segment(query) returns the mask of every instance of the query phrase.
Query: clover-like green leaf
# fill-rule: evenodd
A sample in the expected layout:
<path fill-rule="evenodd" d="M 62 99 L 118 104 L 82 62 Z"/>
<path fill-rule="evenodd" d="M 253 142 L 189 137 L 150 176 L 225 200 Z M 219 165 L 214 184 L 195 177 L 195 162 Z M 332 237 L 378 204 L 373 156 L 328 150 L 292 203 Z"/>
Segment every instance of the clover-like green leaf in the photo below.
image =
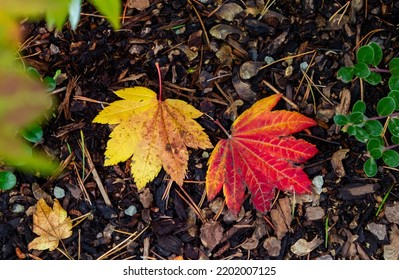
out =
<path fill-rule="evenodd" d="M 365 113 L 366 109 L 366 105 L 364 101 L 359 100 L 353 105 L 352 112 L 356 112 Z"/>
<path fill-rule="evenodd" d="M 359 112 L 354 112 L 349 114 L 348 113 L 347 117 L 350 123 L 355 124 L 362 124 L 364 122 L 365 116 L 364 117 L 363 113 Z"/>
<path fill-rule="evenodd" d="M 383 130 L 383 126 L 382 125 L 379 121 L 375 120 L 367 120 L 365 123 L 364 127 L 371 137 L 372 136 L 377 136 L 381 134 Z"/>
<path fill-rule="evenodd" d="M 392 75 L 395 76 L 399 76 L 399 58 L 394 58 L 390 61 L 389 65 L 389 69 Z"/>
<path fill-rule="evenodd" d="M 354 136 L 357 134 L 357 130 L 356 128 L 358 127 L 354 126 L 348 126 L 346 131 L 349 135 Z"/>
<path fill-rule="evenodd" d="M 394 99 L 388 96 L 386 97 L 381 98 L 377 104 L 377 108 L 376 109 L 379 116 L 387 116 L 393 113 L 396 107 L 396 104 Z"/>
<path fill-rule="evenodd" d="M 376 85 L 380 83 L 382 79 L 382 78 L 380 74 L 375 72 L 371 72 L 368 76 L 364 78 L 365 81 L 372 85 Z"/>
<path fill-rule="evenodd" d="M 395 110 L 398 111 L 399 111 L 399 90 L 392 90 L 388 93 L 388 97 L 390 97 L 394 99 L 396 104 Z"/>
<path fill-rule="evenodd" d="M 381 158 L 383 151 L 383 146 L 378 139 L 374 138 L 371 138 L 367 143 L 367 150 L 369 153 L 372 158 L 377 159 Z"/>
<path fill-rule="evenodd" d="M 365 78 L 369 76 L 371 72 L 368 66 L 363 62 L 359 62 L 353 66 L 353 71 L 354 75 L 355 75 L 360 78 Z"/>
<path fill-rule="evenodd" d="M 356 133 L 355 135 L 354 135 L 357 140 L 363 143 L 365 143 L 369 140 L 370 136 L 365 129 L 359 127 L 355 127 Z"/>
<path fill-rule="evenodd" d="M 353 78 L 354 74 L 353 71 L 353 67 L 341 67 L 338 72 L 337 74 L 337 78 L 341 80 L 345 83 L 346 83 L 350 82 Z"/>
<path fill-rule="evenodd" d="M 3 171 L 1 172 L 0 173 L 0 190 L 9 190 L 13 188 L 16 184 L 16 176 L 11 172 L 7 171 Z"/>
<path fill-rule="evenodd" d="M 399 137 L 399 118 L 395 117 L 394 117 L 390 119 L 388 123 L 388 129 L 391 133 L 393 135 Z"/>
<path fill-rule="evenodd" d="M 377 43 L 373 42 L 367 45 L 370 46 L 373 50 L 373 52 L 374 56 L 372 62 L 370 64 L 376 67 L 377 67 L 380 62 L 381 62 L 383 53 L 381 47 Z"/>
<path fill-rule="evenodd" d="M 349 123 L 349 121 L 346 116 L 341 114 L 338 114 L 334 116 L 334 122 L 338 125 L 343 126 Z"/>
<path fill-rule="evenodd" d="M 399 144 L 399 137 L 394 135 L 392 135 L 391 138 L 391 142 L 394 144 Z"/>
<path fill-rule="evenodd" d="M 370 157 L 371 158 L 368 158 L 364 165 L 363 169 L 365 173 L 368 177 L 374 177 L 377 173 L 378 168 L 377 165 L 376 160 L 374 158 Z"/>
<path fill-rule="evenodd" d="M 391 167 L 395 167 L 399 166 L 399 153 L 394 150 L 392 150 L 391 149 L 383 152 L 382 158 L 385 164 L 386 164 Z"/>
<path fill-rule="evenodd" d="M 389 89 L 392 90 L 399 90 L 399 76 L 391 76 L 388 81 Z"/>
<path fill-rule="evenodd" d="M 372 64 L 374 60 L 374 51 L 372 47 L 368 45 L 367 45 L 359 48 L 357 52 L 357 61 L 360 62 L 367 64 Z"/>

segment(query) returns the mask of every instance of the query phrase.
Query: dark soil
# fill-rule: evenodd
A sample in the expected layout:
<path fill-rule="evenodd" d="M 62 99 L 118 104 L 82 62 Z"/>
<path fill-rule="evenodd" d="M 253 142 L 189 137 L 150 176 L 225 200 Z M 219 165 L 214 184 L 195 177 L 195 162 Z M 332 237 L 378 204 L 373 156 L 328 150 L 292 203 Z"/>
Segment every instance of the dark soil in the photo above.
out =
<path fill-rule="evenodd" d="M 26 63 L 36 68 L 44 76 L 52 76 L 58 68 L 66 77 L 54 92 L 54 115 L 44 127 L 44 141 L 37 148 L 65 163 L 66 167 L 57 177 L 49 179 L 16 172 L 19 184 L 12 191 L 0 193 L 0 259 L 32 258 L 51 259 L 66 259 L 59 251 L 28 251 L 28 245 L 36 236 L 32 231 L 32 208 L 37 202 L 39 189 L 54 198 L 54 187 L 65 189 L 65 196 L 59 200 L 70 216 L 74 218 L 92 211 L 92 215 L 74 228 L 72 236 L 63 241 L 69 255 L 75 259 L 171 259 L 177 256 L 192 259 L 384 259 L 385 246 L 394 242 L 389 234 L 399 220 L 386 215 L 386 208 L 392 210 L 399 194 L 397 186 L 398 171 L 382 167 L 375 178 L 367 178 L 362 169 L 365 158 L 365 146 L 336 128 L 332 119 L 343 98 L 343 89 L 350 89 L 350 105 L 361 98 L 361 87 L 358 79 L 347 85 L 336 79 L 337 69 L 355 60 L 355 47 L 373 40 L 381 45 L 384 53 L 383 68 L 392 57 L 398 56 L 399 2 L 384 0 L 351 1 L 365 4 L 357 10 L 351 5 L 342 18 L 333 15 L 348 1 L 340 0 L 277 1 L 263 19 L 253 11 L 264 8 L 263 1 L 230 1 L 244 9 L 230 20 L 221 12 L 215 12 L 219 1 L 151 1 L 151 6 L 141 11 L 127 8 L 121 29 L 116 32 L 88 3 L 83 6 L 83 14 L 77 30 L 73 32 L 67 24 L 61 32 L 49 31 L 44 23 L 23 24 L 26 43 L 22 52 Z M 278 193 L 272 211 L 264 214 L 256 212 L 247 198 L 240 217 L 234 220 L 226 209 L 217 214 L 218 204 L 222 204 L 222 195 L 212 204 L 203 199 L 207 159 L 201 150 L 191 151 L 187 181 L 182 188 L 170 183 L 164 171 L 148 185 L 149 193 L 138 193 L 127 162 L 111 167 L 104 167 L 104 152 L 112 127 L 91 123 L 102 108 L 102 103 L 118 100 L 113 90 L 140 85 L 158 91 L 158 76 L 154 62 L 161 64 L 165 98 L 183 99 L 229 128 L 234 118 L 256 101 L 274 93 L 264 82 L 268 82 L 295 104 L 299 112 L 317 120 L 318 126 L 298 136 L 316 145 L 320 152 L 305 164 L 305 170 L 311 179 L 322 178 L 324 183 L 320 194 L 298 197 L 288 193 Z M 259 61 L 261 66 L 268 57 L 275 59 L 315 51 L 265 68 L 248 80 L 239 80 L 238 72 L 245 61 Z M 371 115 L 379 98 L 387 94 L 385 84 L 377 86 L 364 85 L 364 99 Z M 100 191 L 87 158 L 82 156 L 81 136 L 112 205 L 107 205 Z M 214 144 L 225 135 L 212 121 L 205 117 L 198 120 Z M 220 23 L 240 29 L 222 39 L 215 38 L 209 30 Z M 301 238 L 315 244 L 300 254 L 291 247 Z M 119 251 L 103 256 L 133 233 L 139 235 Z M 331 164 L 340 149 L 348 149 L 339 166 Z M 188 202 L 200 205 L 202 219 L 194 213 Z M 82 178 L 89 200 L 79 188 L 82 172 L 89 176 Z M 304 61 L 310 66 L 306 73 L 313 85 L 303 77 Z M 290 104 L 281 101 L 278 108 L 296 110 Z M 129 217 L 124 211 L 132 205 L 138 211 Z M 23 205 L 24 212 L 15 211 L 15 204 Z M 388 197 L 380 209 L 384 196 L 389 192 Z M 236 105 L 239 100 L 243 101 L 241 107 Z"/>

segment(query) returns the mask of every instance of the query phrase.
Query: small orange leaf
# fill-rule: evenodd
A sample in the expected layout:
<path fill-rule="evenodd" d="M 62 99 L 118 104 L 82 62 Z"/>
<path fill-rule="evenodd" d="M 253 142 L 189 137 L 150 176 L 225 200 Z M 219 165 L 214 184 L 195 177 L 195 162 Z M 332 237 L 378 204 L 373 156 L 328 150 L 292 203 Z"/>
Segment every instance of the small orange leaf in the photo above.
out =
<path fill-rule="evenodd" d="M 315 155 L 317 151 L 315 146 L 303 140 L 293 138 L 290 134 L 298 132 L 312 126 L 316 125 L 315 121 L 296 112 L 282 111 L 270 111 L 282 97 L 279 93 L 256 102 L 253 106 L 238 117 L 231 127 L 231 134 L 227 139 L 223 139 L 218 142 L 209 159 L 206 181 L 206 188 L 208 199 L 212 201 L 223 188 L 227 206 L 234 214 L 238 213 L 244 200 L 246 187 L 250 192 L 253 205 L 262 212 L 268 211 L 276 188 L 285 191 L 294 191 L 299 195 L 310 191 L 311 182 L 302 169 L 295 164 L 304 162 Z"/>
<path fill-rule="evenodd" d="M 61 206 L 57 200 L 54 201 L 54 204 L 52 209 L 48 206 L 42 197 L 38 202 L 36 206 L 36 211 L 33 217 L 33 232 L 40 236 L 36 237 L 33 241 L 28 244 L 28 250 L 33 249 L 44 250 L 48 249 L 51 251 L 57 248 L 60 240 L 70 237 L 72 234 L 72 220 L 68 217 L 66 212 Z"/>
<path fill-rule="evenodd" d="M 202 128 L 194 119 L 200 117 L 202 113 L 184 101 L 172 99 L 158 100 L 154 91 L 144 87 L 134 87 L 116 91 L 115 94 L 124 99 L 113 102 L 101 112 L 92 122 L 107 124 L 117 124 L 111 134 L 107 145 L 105 165 L 113 165 L 131 158 L 131 172 L 139 189 L 143 188 L 149 182 L 155 178 L 162 168 L 166 171 L 177 184 L 182 185 L 188 166 L 189 155 L 187 147 L 205 149 L 213 147 Z"/>

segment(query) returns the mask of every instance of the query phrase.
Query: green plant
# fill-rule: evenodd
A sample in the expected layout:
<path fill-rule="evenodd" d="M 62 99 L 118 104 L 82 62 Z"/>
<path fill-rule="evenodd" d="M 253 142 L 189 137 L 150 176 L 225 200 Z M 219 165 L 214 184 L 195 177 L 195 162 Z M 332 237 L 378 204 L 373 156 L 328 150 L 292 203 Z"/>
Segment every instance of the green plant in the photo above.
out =
<path fill-rule="evenodd" d="M 369 117 L 365 115 L 366 109 L 366 103 L 360 100 L 353 105 L 352 112 L 347 115 L 338 114 L 333 118 L 336 124 L 342 126 L 342 131 L 346 132 L 361 142 L 366 144 L 367 151 L 366 155 L 368 158 L 364 164 L 363 170 L 367 176 L 372 177 L 376 175 L 378 170 L 378 166 L 377 161 L 382 160 L 388 167 L 395 167 L 399 166 L 399 154 L 395 149 L 399 144 L 399 58 L 393 58 L 389 63 L 389 70 L 376 68 L 382 59 L 382 51 L 380 46 L 373 42 L 360 48 L 357 52 L 357 62 L 354 66 L 348 67 L 342 67 L 338 72 L 338 78 L 345 82 L 351 81 L 354 76 L 363 79 L 372 85 L 376 85 L 381 82 L 382 78 L 380 73 L 390 73 L 391 75 L 388 81 L 389 93 L 377 102 L 376 109 L 377 116 Z"/>
<path fill-rule="evenodd" d="M 12 172 L 8 171 L 0 171 L 0 190 L 9 190 L 13 188 L 16 184 L 16 177 Z"/>

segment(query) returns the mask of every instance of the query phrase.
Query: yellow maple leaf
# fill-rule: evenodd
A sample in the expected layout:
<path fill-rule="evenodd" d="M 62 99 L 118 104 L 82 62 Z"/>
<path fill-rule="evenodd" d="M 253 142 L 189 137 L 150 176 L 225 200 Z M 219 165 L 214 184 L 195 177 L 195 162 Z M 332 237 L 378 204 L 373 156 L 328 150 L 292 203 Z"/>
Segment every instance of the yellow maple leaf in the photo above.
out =
<path fill-rule="evenodd" d="M 136 87 L 119 90 L 114 93 L 123 99 L 112 103 L 97 115 L 93 122 L 105 124 L 117 124 L 110 136 L 105 154 L 106 158 L 104 164 L 108 166 L 113 165 L 131 158 L 131 172 L 139 189 L 143 188 L 149 182 L 155 178 L 162 168 L 166 171 L 177 184 L 182 185 L 187 169 L 189 156 L 187 147 L 205 149 L 213 147 L 202 127 L 194 120 L 203 114 L 185 101 L 173 99 L 158 100 L 155 92 L 145 87 Z"/>
<path fill-rule="evenodd" d="M 33 217 L 33 232 L 40 236 L 36 237 L 33 241 L 28 244 L 28 250 L 33 249 L 44 250 L 48 249 L 51 251 L 57 248 L 60 240 L 70 237 L 72 234 L 72 222 L 70 218 L 57 200 L 54 201 L 53 209 L 51 209 L 42 197 L 38 202 L 36 207 L 36 211 Z"/>

